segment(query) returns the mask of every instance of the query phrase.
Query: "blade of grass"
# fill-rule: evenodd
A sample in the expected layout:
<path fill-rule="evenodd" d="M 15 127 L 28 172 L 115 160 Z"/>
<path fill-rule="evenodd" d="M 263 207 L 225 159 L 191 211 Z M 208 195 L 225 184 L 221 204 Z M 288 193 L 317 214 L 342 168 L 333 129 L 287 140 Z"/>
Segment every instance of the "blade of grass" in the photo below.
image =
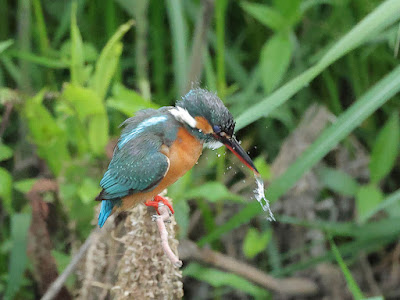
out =
<path fill-rule="evenodd" d="M 166 61 L 167 61 L 165 48 L 167 38 L 166 29 L 163 23 L 164 16 L 165 10 L 162 4 L 163 0 L 154 0 L 150 2 L 150 20 L 151 24 L 150 27 L 151 61 L 153 62 L 153 66 L 154 71 L 152 73 L 156 94 L 154 98 L 156 99 L 165 98 L 166 96 L 166 89 L 165 91 L 166 84 L 165 80 L 166 78 L 167 68 Z"/>
<path fill-rule="evenodd" d="M 67 1 L 66 4 L 65 10 L 63 15 L 56 30 L 51 42 L 54 48 L 58 48 L 59 45 L 62 40 L 67 33 L 70 27 L 71 13 L 72 5 L 73 1 Z M 79 1 L 78 4 L 78 11 L 81 11 L 82 5 L 84 4 L 83 1 Z"/>
<path fill-rule="evenodd" d="M 356 238 L 360 240 L 365 240 L 388 236 L 396 235 L 400 234 L 400 228 L 391 225 L 396 224 L 400 221 L 400 217 L 385 218 L 379 221 L 368 223 L 361 225 L 351 222 L 347 222 L 343 223 L 339 222 L 315 221 L 309 221 L 286 216 L 282 216 L 277 218 L 281 223 L 294 225 L 312 229 L 317 229 L 328 233 L 333 236 L 347 237 Z"/>
<path fill-rule="evenodd" d="M 385 209 L 389 207 L 397 202 L 400 202 L 400 189 L 398 189 L 398 190 L 388 196 L 374 209 L 370 211 L 364 217 L 366 221 L 368 219 L 381 210 Z"/>
<path fill-rule="evenodd" d="M 10 252 L 8 284 L 5 292 L 4 299 L 14 299 L 15 294 L 17 293 L 22 283 L 23 277 L 28 259 L 26 254 L 27 244 L 27 238 L 28 230 L 31 218 L 29 214 L 14 214 L 11 219 L 11 232 L 12 248 Z"/>
<path fill-rule="evenodd" d="M 91 84 L 91 88 L 96 91 L 103 100 L 109 87 L 110 82 L 115 71 L 122 51 L 122 45 L 120 41 L 127 31 L 134 25 L 134 21 L 132 20 L 120 26 L 116 32 L 109 40 L 103 49 L 96 64 L 96 68 Z"/>
<path fill-rule="evenodd" d="M 331 236 L 328 236 L 332 251 L 339 265 L 346 280 L 348 287 L 352 294 L 354 298 L 354 299 L 359 300 L 363 299 L 364 297 L 359 287 L 353 277 L 350 271 L 344 261 L 340 253 Z"/>
<path fill-rule="evenodd" d="M 166 2 L 168 17 L 171 30 L 172 39 L 173 57 L 173 66 L 176 89 L 175 93 L 178 97 L 182 95 L 184 91 L 185 87 L 187 68 L 187 51 L 186 47 L 187 43 L 187 37 L 186 26 L 183 14 L 182 2 L 178 0 L 166 0 Z"/>
<path fill-rule="evenodd" d="M 72 5 L 71 18 L 71 27 L 70 31 L 71 39 L 71 66 L 70 64 L 71 82 L 74 84 L 84 85 L 84 78 L 85 74 L 84 65 L 83 44 L 82 39 L 77 22 L 77 3 L 75 0 Z"/>
<path fill-rule="evenodd" d="M 65 69 L 69 67 L 70 66 L 70 62 L 57 59 L 49 58 L 50 57 L 39 56 L 30 52 L 21 51 L 15 50 L 9 50 L 8 53 L 10 57 L 14 57 L 23 60 L 46 67 L 54 69 Z"/>
<path fill-rule="evenodd" d="M 137 2 L 135 6 L 136 26 L 136 47 L 135 51 L 136 55 L 136 72 L 138 84 L 138 87 L 142 96 L 146 99 L 151 99 L 151 95 L 149 77 L 149 70 L 148 54 L 147 49 L 148 47 L 147 38 L 149 27 L 148 17 L 148 13 L 149 1 L 147 0 L 146 1 L 142 0 Z"/>
<path fill-rule="evenodd" d="M 244 87 L 248 86 L 249 80 L 247 71 L 242 65 L 238 56 L 237 52 L 228 47 L 224 49 L 225 53 L 224 57 L 226 65 L 226 68 L 228 72 L 230 77 L 239 84 Z M 185 7 L 187 10 L 188 15 L 193 22 L 195 22 L 199 8 L 200 7 L 194 3 L 196 2 L 189 1 L 185 1 Z M 210 46 L 212 47 L 214 51 L 217 51 L 217 36 L 211 29 L 208 33 L 208 38 Z M 212 89 L 215 91 L 217 89 Z"/>
<path fill-rule="evenodd" d="M 360 252 L 368 254 L 382 248 L 382 246 L 386 245 L 396 240 L 398 236 L 394 236 L 386 237 L 387 236 L 378 238 L 366 240 L 356 240 L 345 244 L 339 247 L 341 253 L 352 258 L 357 258 Z M 322 262 L 334 261 L 334 256 L 331 251 L 323 255 L 305 260 L 295 263 L 286 266 L 277 272 L 272 272 L 271 275 L 278 277 L 286 276 L 289 274 L 310 268 Z"/>
<path fill-rule="evenodd" d="M 47 54 L 49 49 L 49 42 L 47 33 L 46 26 L 44 19 L 42 7 L 40 0 L 34 0 L 32 3 L 33 5 L 35 17 L 36 22 L 40 49 L 41 54 Z"/>
<path fill-rule="evenodd" d="M 26 52 L 31 52 L 31 4 L 29 0 L 18 0 L 18 13 L 17 17 L 18 27 L 18 36 L 17 40 L 18 48 Z M 19 89 L 25 92 L 29 93 L 32 89 L 31 71 L 32 69 L 30 64 L 28 61 L 20 59 L 19 64 L 21 71 L 21 75 Z"/>
<path fill-rule="evenodd" d="M 217 37 L 216 52 L 216 57 L 217 65 L 216 63 L 217 79 L 217 88 L 218 94 L 221 99 L 225 98 L 226 91 L 225 72 L 225 61 L 224 56 L 225 58 L 225 19 L 227 4 L 227 0 L 221 0 L 216 2 L 215 10 L 216 20 L 216 33 Z"/>
<path fill-rule="evenodd" d="M 203 70 L 204 60 L 207 47 L 207 33 L 209 29 L 212 18 L 214 14 L 214 2 L 207 1 L 203 1 L 201 10 L 199 11 L 194 33 L 194 36 L 192 40 L 190 59 L 190 68 L 188 74 L 185 90 L 185 93 L 189 91 L 192 87 L 193 83 L 200 82 Z"/>
<path fill-rule="evenodd" d="M 13 45 L 14 41 L 13 39 L 7 39 L 9 40 L 1 41 L 0 44 L 0 54 L 6 50 L 8 48 Z"/>
<path fill-rule="evenodd" d="M 137 1 L 123 0 L 118 0 L 118 2 L 121 6 L 125 10 L 135 19 L 135 61 L 136 81 L 141 95 L 146 99 L 150 99 L 151 97 L 150 85 L 148 75 L 149 71 L 148 52 L 148 44 L 147 37 L 149 29 L 148 12 L 150 1 L 146 0 Z"/>
<path fill-rule="evenodd" d="M 306 86 L 325 69 L 331 64 L 343 56 L 347 53 L 360 45 L 369 38 L 377 34 L 391 24 L 400 19 L 400 1 L 396 0 L 387 0 L 379 6 L 342 38 L 329 49 L 317 64 L 308 69 L 298 76 L 283 86 L 271 95 L 251 107 L 238 117 L 236 128 L 238 130 L 255 121 L 270 114 L 274 110 L 285 102 L 300 90 Z"/>
<path fill-rule="evenodd" d="M 6 56 L 1 57 L 1 61 L 4 66 L 6 71 L 10 74 L 11 78 L 16 82 L 18 86 L 22 86 L 21 73 L 19 69 L 13 62 L 8 55 Z"/>
<path fill-rule="evenodd" d="M 400 91 L 400 66 L 399 66 L 377 83 L 354 104 L 342 114 L 338 118 L 335 123 L 325 130 L 309 148 L 304 152 L 300 156 L 281 176 L 272 181 L 267 191 L 267 198 L 273 203 L 286 192 L 300 179 L 303 174 L 309 170 L 333 148 L 353 130 L 375 111 L 392 97 Z M 247 206 L 225 223 L 203 238 L 199 241 L 199 245 L 203 245 L 217 238 L 224 233 L 245 223 L 257 215 L 263 213 L 257 202 L 253 202 Z"/>

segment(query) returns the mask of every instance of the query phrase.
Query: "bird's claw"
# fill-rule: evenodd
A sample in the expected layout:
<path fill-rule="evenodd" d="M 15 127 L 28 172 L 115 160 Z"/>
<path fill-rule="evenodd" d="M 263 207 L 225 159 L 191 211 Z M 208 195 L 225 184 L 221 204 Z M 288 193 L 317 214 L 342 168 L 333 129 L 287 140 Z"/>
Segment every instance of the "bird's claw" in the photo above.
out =
<path fill-rule="evenodd" d="M 155 207 L 156 210 L 158 215 L 160 215 L 159 208 L 164 205 L 165 205 L 169 208 L 170 214 L 174 214 L 174 210 L 170 202 L 165 198 L 161 196 L 158 195 L 154 197 L 154 201 L 146 201 L 145 204 L 147 206 L 151 206 Z"/>
<path fill-rule="evenodd" d="M 168 216 L 163 216 L 160 214 L 158 209 L 159 209 L 163 206 L 165 206 L 170 207 L 160 202 L 158 202 L 158 207 L 156 208 L 158 215 L 152 215 L 152 221 L 154 222 L 161 218 L 163 219 L 164 223 L 170 223 L 172 222 L 170 218 L 172 215 L 171 211 L 168 208 Z M 145 204 L 148 206 L 154 206 L 152 205 L 147 205 L 147 203 Z"/>

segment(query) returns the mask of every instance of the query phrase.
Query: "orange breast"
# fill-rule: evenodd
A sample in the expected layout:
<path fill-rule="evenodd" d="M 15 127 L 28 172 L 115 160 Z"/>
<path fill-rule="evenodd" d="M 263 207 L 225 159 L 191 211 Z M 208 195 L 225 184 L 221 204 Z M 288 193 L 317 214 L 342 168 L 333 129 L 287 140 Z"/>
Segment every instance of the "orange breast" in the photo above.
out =
<path fill-rule="evenodd" d="M 175 182 L 194 166 L 198 160 L 202 152 L 203 146 L 197 139 L 188 132 L 185 128 L 181 127 L 178 131 L 177 138 L 175 142 L 169 148 L 164 145 L 161 148 L 161 152 L 165 154 L 169 158 L 170 164 L 169 170 L 164 178 L 154 190 L 148 192 L 133 194 L 122 199 L 122 205 L 118 209 L 125 210 L 141 202 L 151 199 L 163 191 L 167 187 Z"/>

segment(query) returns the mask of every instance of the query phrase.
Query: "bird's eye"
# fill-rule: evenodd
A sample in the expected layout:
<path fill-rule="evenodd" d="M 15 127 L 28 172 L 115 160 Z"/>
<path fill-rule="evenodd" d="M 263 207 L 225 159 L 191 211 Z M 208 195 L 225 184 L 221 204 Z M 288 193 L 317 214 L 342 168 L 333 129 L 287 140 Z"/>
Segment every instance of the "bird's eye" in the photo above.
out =
<path fill-rule="evenodd" d="M 214 125 L 213 128 L 214 132 L 218 134 L 219 133 L 221 132 L 221 127 L 217 125 Z"/>

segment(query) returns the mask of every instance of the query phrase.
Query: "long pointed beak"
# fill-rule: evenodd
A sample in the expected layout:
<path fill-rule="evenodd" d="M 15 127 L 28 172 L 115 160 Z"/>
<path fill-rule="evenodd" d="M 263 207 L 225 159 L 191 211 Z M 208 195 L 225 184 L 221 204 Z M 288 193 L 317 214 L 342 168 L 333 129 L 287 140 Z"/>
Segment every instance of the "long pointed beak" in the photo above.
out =
<path fill-rule="evenodd" d="M 224 138 L 221 142 L 234 154 L 249 168 L 258 175 L 259 173 L 250 157 L 240 145 L 234 136 L 233 135 L 230 139 Z"/>

